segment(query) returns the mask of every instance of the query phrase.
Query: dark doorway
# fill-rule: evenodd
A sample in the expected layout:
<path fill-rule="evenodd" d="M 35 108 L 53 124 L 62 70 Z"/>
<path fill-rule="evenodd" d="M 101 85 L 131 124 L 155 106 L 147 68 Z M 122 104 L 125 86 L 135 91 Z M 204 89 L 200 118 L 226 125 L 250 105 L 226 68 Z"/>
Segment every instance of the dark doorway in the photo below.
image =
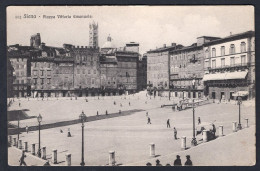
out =
<path fill-rule="evenodd" d="M 216 93 L 214 92 L 212 92 L 212 99 L 215 99 L 216 97 Z"/>
<path fill-rule="evenodd" d="M 233 94 L 235 92 L 230 92 L 230 100 L 233 100 L 234 99 Z"/>
<path fill-rule="evenodd" d="M 225 93 L 223 92 L 221 92 L 221 97 L 219 98 L 224 99 L 225 99 Z"/>

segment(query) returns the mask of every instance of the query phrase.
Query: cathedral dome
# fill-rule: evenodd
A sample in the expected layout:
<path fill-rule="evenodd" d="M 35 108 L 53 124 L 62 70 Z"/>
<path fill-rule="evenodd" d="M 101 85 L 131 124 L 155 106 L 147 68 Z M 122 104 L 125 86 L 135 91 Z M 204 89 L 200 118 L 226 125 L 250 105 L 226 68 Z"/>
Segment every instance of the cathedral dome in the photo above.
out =
<path fill-rule="evenodd" d="M 102 45 L 102 49 L 114 49 L 117 47 L 113 44 L 112 39 L 110 36 L 110 34 L 107 38 L 107 40 L 103 46 Z"/>

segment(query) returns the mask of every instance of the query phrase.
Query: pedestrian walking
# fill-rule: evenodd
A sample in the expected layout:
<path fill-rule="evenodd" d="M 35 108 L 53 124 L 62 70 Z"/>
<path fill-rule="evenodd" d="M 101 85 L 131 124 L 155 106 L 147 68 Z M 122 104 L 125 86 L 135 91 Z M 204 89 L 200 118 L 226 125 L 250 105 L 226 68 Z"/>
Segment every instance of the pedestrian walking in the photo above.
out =
<path fill-rule="evenodd" d="M 148 116 L 148 112 L 146 112 L 146 116 Z"/>
<path fill-rule="evenodd" d="M 99 114 L 97 110 L 97 112 L 97 117 Z"/>
<path fill-rule="evenodd" d="M 129 101 L 129 105 L 130 107 L 130 103 Z"/>
<path fill-rule="evenodd" d="M 60 133 L 63 133 L 63 131 L 64 130 L 60 129 Z"/>
<path fill-rule="evenodd" d="M 28 126 L 27 127 L 27 124 L 25 128 L 27 133 L 28 135 L 29 130 Z"/>
<path fill-rule="evenodd" d="M 22 156 L 20 158 L 19 163 L 20 161 L 20 166 L 25 165 L 23 166 L 27 166 L 24 160 L 26 156 L 25 153 L 24 149 L 22 152 Z"/>
<path fill-rule="evenodd" d="M 21 104 L 19 101 L 19 106 L 20 108 Z"/>
<path fill-rule="evenodd" d="M 173 165 L 176 166 L 182 166 L 181 160 L 179 155 L 177 155 L 176 158 L 176 160 L 175 160 Z"/>
<path fill-rule="evenodd" d="M 177 131 L 175 127 L 174 128 L 174 139 L 177 140 Z"/>
<path fill-rule="evenodd" d="M 199 126 L 201 124 L 201 120 L 199 116 L 198 118 L 198 124 Z"/>
<path fill-rule="evenodd" d="M 106 111 L 106 115 L 108 115 L 107 109 Z"/>
<path fill-rule="evenodd" d="M 216 128 L 214 124 L 215 123 L 212 124 L 213 130 L 212 129 L 213 135 L 215 139 Z"/>
<path fill-rule="evenodd" d="M 170 119 L 168 119 L 167 122 L 167 128 L 170 128 Z"/>
<path fill-rule="evenodd" d="M 147 124 L 151 124 L 151 120 L 149 116 L 148 118 L 148 120 Z"/>
<path fill-rule="evenodd" d="M 71 137 L 70 127 L 69 129 L 68 127 L 68 130 L 67 137 Z"/>
<path fill-rule="evenodd" d="M 122 104 L 120 102 L 120 107 L 122 107 Z"/>
<path fill-rule="evenodd" d="M 186 158 L 187 159 L 185 163 L 185 166 L 192 166 L 192 161 L 190 159 L 190 155 L 187 155 Z"/>

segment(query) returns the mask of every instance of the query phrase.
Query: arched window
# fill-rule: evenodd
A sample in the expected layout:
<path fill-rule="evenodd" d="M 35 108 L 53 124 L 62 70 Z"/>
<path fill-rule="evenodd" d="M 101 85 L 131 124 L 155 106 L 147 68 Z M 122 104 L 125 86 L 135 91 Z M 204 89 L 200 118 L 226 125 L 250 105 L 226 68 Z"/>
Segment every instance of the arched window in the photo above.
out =
<path fill-rule="evenodd" d="M 235 54 L 235 46 L 236 45 L 232 44 L 230 46 L 230 54 Z"/>
<path fill-rule="evenodd" d="M 241 48 L 241 53 L 246 52 L 246 43 L 245 42 L 241 42 L 240 47 L 241 45 L 240 50 Z"/>

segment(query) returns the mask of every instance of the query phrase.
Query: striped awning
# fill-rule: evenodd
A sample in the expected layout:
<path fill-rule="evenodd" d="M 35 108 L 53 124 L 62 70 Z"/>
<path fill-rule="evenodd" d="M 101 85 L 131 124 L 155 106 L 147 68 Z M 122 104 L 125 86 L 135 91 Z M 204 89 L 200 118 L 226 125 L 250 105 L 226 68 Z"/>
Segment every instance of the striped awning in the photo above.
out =
<path fill-rule="evenodd" d="M 248 71 L 239 71 L 237 72 L 231 72 L 219 73 L 209 74 L 205 74 L 203 78 L 203 81 L 218 80 L 225 80 L 240 79 L 245 79 L 247 75 Z"/>

